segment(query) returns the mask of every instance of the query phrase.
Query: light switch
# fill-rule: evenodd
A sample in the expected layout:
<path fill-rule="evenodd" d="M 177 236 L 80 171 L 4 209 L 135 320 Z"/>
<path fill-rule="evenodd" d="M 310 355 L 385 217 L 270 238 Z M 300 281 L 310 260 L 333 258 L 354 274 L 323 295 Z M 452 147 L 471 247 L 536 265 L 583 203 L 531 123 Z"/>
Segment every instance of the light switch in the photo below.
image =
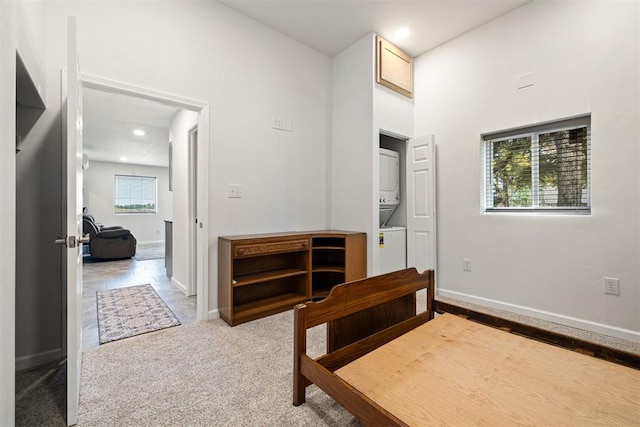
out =
<path fill-rule="evenodd" d="M 242 185 L 238 184 L 229 184 L 227 187 L 227 197 L 230 198 L 242 198 Z"/>
<path fill-rule="evenodd" d="M 273 118 L 272 116 L 272 128 L 274 129 L 286 131 L 292 131 L 292 120 L 284 117 L 278 117 L 274 116 Z"/>

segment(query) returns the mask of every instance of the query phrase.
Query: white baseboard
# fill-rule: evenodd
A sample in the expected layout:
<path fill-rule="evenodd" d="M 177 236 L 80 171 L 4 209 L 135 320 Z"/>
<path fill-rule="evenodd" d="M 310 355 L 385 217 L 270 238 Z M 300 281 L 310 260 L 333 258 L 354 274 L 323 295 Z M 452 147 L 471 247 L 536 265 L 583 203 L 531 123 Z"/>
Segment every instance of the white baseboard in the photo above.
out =
<path fill-rule="evenodd" d="M 220 317 L 219 314 L 219 309 L 209 310 L 207 320 L 212 320 Z"/>
<path fill-rule="evenodd" d="M 603 324 L 559 314 L 508 303 L 449 290 L 439 288 L 437 294 L 443 296 L 479 305 L 503 310 L 548 321 L 572 327 L 581 329 L 635 342 L 640 342 L 640 332 Z"/>
<path fill-rule="evenodd" d="M 164 240 L 155 240 L 153 241 L 139 241 L 138 240 L 137 245 L 143 245 L 152 244 L 163 243 L 166 241 Z"/>
<path fill-rule="evenodd" d="M 40 353 L 23 356 L 16 358 L 15 363 L 15 367 L 16 371 L 30 368 L 48 363 L 54 361 L 62 359 L 62 349 L 56 349 Z"/>
<path fill-rule="evenodd" d="M 173 277 L 171 277 L 171 283 L 175 286 L 182 292 L 186 295 L 188 295 L 186 286 L 179 281 L 177 280 Z"/>

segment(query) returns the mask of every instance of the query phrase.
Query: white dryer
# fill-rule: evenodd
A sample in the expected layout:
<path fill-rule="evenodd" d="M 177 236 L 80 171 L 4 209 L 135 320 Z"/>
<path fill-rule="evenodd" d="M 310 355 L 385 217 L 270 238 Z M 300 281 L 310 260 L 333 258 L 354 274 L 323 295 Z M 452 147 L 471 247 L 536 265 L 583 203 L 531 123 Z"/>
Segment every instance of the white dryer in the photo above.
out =
<path fill-rule="evenodd" d="M 397 227 L 385 227 L 379 229 L 379 274 L 382 274 L 399 270 L 405 269 L 407 265 L 406 242 L 406 227 Z"/>

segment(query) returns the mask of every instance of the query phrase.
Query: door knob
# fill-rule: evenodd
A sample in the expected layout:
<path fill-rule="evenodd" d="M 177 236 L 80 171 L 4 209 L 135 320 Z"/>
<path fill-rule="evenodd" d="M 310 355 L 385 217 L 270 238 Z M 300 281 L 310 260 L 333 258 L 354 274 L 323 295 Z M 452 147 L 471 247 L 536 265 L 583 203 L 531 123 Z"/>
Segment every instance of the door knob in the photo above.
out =
<path fill-rule="evenodd" d="M 83 238 L 76 240 L 76 236 L 65 236 L 67 237 L 57 239 L 53 242 L 57 245 L 64 245 L 68 248 L 75 248 L 77 244 L 77 242 L 82 242 L 84 238 Z M 88 243 L 89 236 L 86 237 Z"/>

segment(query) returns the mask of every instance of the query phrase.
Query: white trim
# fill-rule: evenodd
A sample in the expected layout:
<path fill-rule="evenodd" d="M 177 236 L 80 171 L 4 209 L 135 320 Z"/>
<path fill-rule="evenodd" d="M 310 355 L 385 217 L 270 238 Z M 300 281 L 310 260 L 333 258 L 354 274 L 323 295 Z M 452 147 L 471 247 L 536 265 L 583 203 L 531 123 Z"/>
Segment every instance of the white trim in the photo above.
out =
<path fill-rule="evenodd" d="M 130 84 L 83 73 L 80 73 L 79 77 L 85 87 L 101 90 L 108 89 L 109 92 L 127 95 L 134 94 L 138 97 L 153 101 L 159 101 L 177 107 L 193 111 L 198 111 L 209 105 L 208 103 L 168 93 Z"/>
<path fill-rule="evenodd" d="M 15 359 L 15 370 L 17 371 L 30 368 L 54 361 L 63 359 L 62 352 L 62 348 L 57 349 L 39 353 L 22 356 Z"/>
<path fill-rule="evenodd" d="M 215 309 L 208 312 L 207 320 L 211 320 L 216 319 L 220 317 L 218 309 Z"/>
<path fill-rule="evenodd" d="M 188 175 L 187 179 L 188 185 L 188 212 L 187 217 L 189 222 L 188 227 L 188 247 L 189 255 L 187 296 L 197 295 L 197 284 L 198 278 L 197 274 L 198 238 L 198 224 L 194 221 L 198 219 L 197 202 L 198 202 L 197 187 L 198 179 L 197 175 L 198 167 L 198 125 L 197 120 L 188 127 L 187 136 L 188 146 L 187 150 L 188 154 L 187 167 Z M 195 142 L 195 150 L 194 147 L 194 134 L 196 135 Z M 196 174 L 194 177 L 194 170 Z"/>
<path fill-rule="evenodd" d="M 210 108 L 207 103 L 200 111 L 198 122 L 198 207 L 199 210 L 198 215 L 199 224 L 197 229 L 200 234 L 197 240 L 198 247 L 197 252 L 199 259 L 197 271 L 197 316 L 198 320 L 205 320 L 209 319 L 209 273 L 211 237 L 209 231 L 210 220 L 209 215 L 210 210 L 209 201 L 209 186 L 213 184 L 210 181 L 209 149 L 210 143 Z"/>
<path fill-rule="evenodd" d="M 166 241 L 164 240 L 155 240 L 151 241 L 137 241 L 137 245 L 140 246 L 146 245 L 148 244 L 152 244 L 163 243 Z"/>
<path fill-rule="evenodd" d="M 182 283 L 173 277 L 171 277 L 171 283 L 183 293 L 188 296 L 187 291 L 187 287 Z"/>
<path fill-rule="evenodd" d="M 79 77 L 83 86 L 113 93 L 132 95 L 153 101 L 159 102 L 199 113 L 198 128 L 198 204 L 199 211 L 198 219 L 203 228 L 198 228 L 201 238 L 197 239 L 198 244 L 197 277 L 197 320 L 208 320 L 209 304 L 209 189 L 209 139 L 210 109 L 208 103 L 180 96 L 87 74 L 80 73 Z"/>
<path fill-rule="evenodd" d="M 640 332 L 603 324 L 560 314 L 504 302 L 453 291 L 438 288 L 437 294 L 443 296 L 479 305 L 503 310 L 544 320 L 564 325 L 610 336 L 634 342 L 640 342 Z"/>

